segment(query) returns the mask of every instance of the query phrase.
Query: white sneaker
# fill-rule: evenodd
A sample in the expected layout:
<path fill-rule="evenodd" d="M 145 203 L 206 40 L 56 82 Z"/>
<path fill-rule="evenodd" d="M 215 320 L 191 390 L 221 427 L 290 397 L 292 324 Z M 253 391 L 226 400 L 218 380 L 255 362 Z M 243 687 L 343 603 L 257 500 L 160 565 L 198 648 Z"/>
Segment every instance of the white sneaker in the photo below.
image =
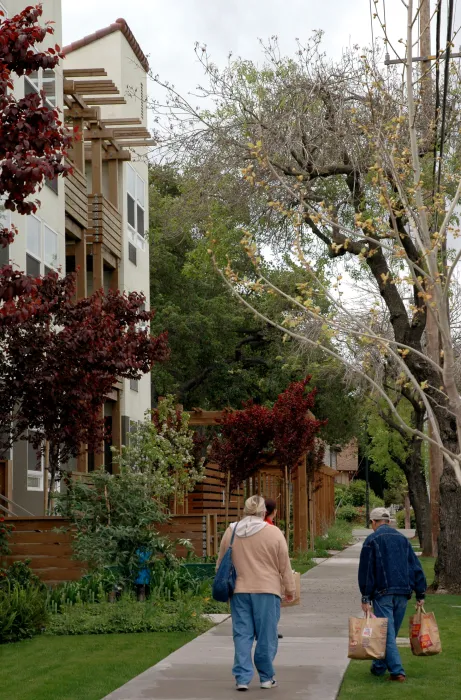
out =
<path fill-rule="evenodd" d="M 263 689 L 270 689 L 274 688 L 278 686 L 278 684 L 275 678 L 272 679 L 268 681 L 262 682 L 261 681 L 260 688 Z"/>
<path fill-rule="evenodd" d="M 249 687 L 247 684 L 241 684 L 237 683 L 236 686 L 237 691 L 247 691 Z"/>

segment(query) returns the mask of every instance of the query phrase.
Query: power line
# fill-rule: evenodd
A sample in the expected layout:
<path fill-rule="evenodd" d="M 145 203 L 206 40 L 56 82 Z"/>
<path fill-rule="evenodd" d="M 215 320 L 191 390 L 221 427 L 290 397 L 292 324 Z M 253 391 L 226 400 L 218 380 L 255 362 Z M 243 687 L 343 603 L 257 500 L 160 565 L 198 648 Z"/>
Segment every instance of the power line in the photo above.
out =
<path fill-rule="evenodd" d="M 369 0 L 369 4 L 370 24 L 371 29 L 372 47 L 373 55 L 374 57 L 375 49 L 374 38 L 373 21 L 372 0 Z"/>
<path fill-rule="evenodd" d="M 437 15 L 436 24 L 436 76 L 435 99 L 434 139 L 433 177 L 433 189 L 432 194 L 434 199 L 435 191 L 436 174 L 439 169 L 437 163 L 438 141 L 438 132 L 440 105 L 440 50 L 441 28 L 441 4 L 442 0 L 438 0 L 436 11 Z"/>
<path fill-rule="evenodd" d="M 440 140 L 438 177 L 437 190 L 440 191 L 442 168 L 442 160 L 444 151 L 444 147 L 446 120 L 446 112 L 448 92 L 451 47 L 452 37 L 452 32 L 454 5 L 454 0 L 448 0 L 447 34 L 447 39 L 444 72 L 444 85 L 442 107 L 441 130 Z"/>

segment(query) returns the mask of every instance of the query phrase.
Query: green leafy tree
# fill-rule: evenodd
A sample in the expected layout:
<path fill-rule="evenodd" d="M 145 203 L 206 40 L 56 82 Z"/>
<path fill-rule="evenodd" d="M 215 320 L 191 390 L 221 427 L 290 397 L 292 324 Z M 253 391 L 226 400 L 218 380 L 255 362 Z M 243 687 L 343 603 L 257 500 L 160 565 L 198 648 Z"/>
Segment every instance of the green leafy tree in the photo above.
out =
<path fill-rule="evenodd" d="M 166 521 L 168 515 L 157 498 L 154 489 L 157 481 L 148 473 L 132 473 L 124 468 L 119 475 L 113 475 L 101 470 L 93 472 L 90 481 L 79 479 L 75 480 L 65 479 L 66 492 L 57 496 L 57 507 L 58 513 L 70 519 L 75 534 L 73 545 L 75 558 L 86 563 L 90 570 L 97 570 L 106 567 L 116 567 L 121 580 L 132 581 L 137 574 L 139 563 L 138 551 L 142 550 L 151 553 L 151 558 L 169 553 L 171 545 L 168 540 L 157 533 L 155 525 Z"/>
<path fill-rule="evenodd" d="M 216 253 L 223 265 L 230 256 L 241 272 L 257 281 L 240 243 L 242 235 L 241 226 L 251 220 L 248 192 L 242 192 L 239 178 L 226 177 L 221 183 L 222 198 L 207 197 L 194 173 L 180 174 L 173 167 L 151 168 L 151 304 L 157 310 L 152 325 L 153 330 L 169 328 L 170 359 L 153 368 L 154 405 L 159 397 L 173 392 L 183 406 L 219 409 L 229 406 L 236 408 L 249 399 L 261 404 L 272 404 L 285 387 L 309 374 L 319 390 L 316 400 L 316 418 L 329 421 L 322 427 L 321 437 L 330 444 L 345 444 L 357 433 L 359 422 L 358 402 L 354 390 L 347 385 L 344 369 L 340 362 L 327 360 L 318 352 L 301 349 L 283 337 L 282 333 L 255 319 L 229 291 L 214 269 L 209 257 L 207 233 L 216 239 Z M 303 271 L 286 255 L 271 262 L 276 281 L 289 293 L 295 294 L 304 277 Z M 279 297 L 261 294 L 254 290 L 251 299 L 265 313 L 283 318 L 287 306 Z"/>
<path fill-rule="evenodd" d="M 114 459 L 122 473 L 147 476 L 150 490 L 159 502 L 164 503 L 172 495 L 180 495 L 187 491 L 193 490 L 195 484 L 204 478 L 204 459 L 197 459 L 193 432 L 189 427 L 189 414 L 177 408 L 173 395 L 160 400 L 157 410 L 146 412 L 146 418 L 130 434 L 129 442 Z"/>

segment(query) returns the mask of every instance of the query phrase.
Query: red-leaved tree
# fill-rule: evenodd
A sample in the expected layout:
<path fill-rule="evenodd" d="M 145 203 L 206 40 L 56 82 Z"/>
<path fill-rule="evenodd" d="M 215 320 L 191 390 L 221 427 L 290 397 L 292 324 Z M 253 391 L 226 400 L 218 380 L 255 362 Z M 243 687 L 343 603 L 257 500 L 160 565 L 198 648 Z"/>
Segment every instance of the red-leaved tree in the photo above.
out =
<path fill-rule="evenodd" d="M 74 302 L 75 280 L 73 274 L 61 279 L 54 272 L 43 278 L 31 279 L 14 272 L 10 266 L 0 270 L 0 411 L 0 448 L 6 449 L 19 439 L 26 439 L 39 451 L 47 440 L 49 445 L 50 494 L 61 465 L 78 455 L 83 443 L 95 449 L 104 439 L 104 425 L 101 411 L 105 398 L 118 378 L 137 379 L 143 374 L 149 372 L 154 363 L 168 358 L 167 334 L 154 337 L 142 326 L 152 318 L 153 313 L 142 310 L 145 298 L 139 293 L 122 294 L 118 291 L 96 292 L 91 297 Z"/>
<path fill-rule="evenodd" d="M 30 94 L 18 100 L 13 93 L 13 74 L 17 76 L 28 75 L 35 71 L 54 68 L 62 57 L 60 46 L 37 52 L 36 45 L 42 42 L 48 34 L 53 34 L 54 30 L 50 23 L 40 26 L 37 21 L 42 14 L 42 6 L 28 7 L 10 19 L 6 19 L 0 11 L 0 195 L 5 197 L 3 204 L 6 209 L 24 214 L 36 212 L 39 202 L 27 199 L 38 191 L 47 178 L 51 180 L 60 175 L 66 175 L 70 169 L 63 161 L 72 138 L 62 124 L 58 110 L 47 105 L 44 94 Z M 0 228 L 0 247 L 12 242 L 16 233 L 16 229 Z"/>
<path fill-rule="evenodd" d="M 315 403 L 316 389 L 308 390 L 310 375 L 305 380 L 293 383 L 279 395 L 272 408 L 256 405 L 250 401 L 244 404 L 243 409 L 239 411 L 226 411 L 220 423 L 220 435 L 215 438 L 211 446 L 210 458 L 220 466 L 226 483 L 226 521 L 228 500 L 231 491 L 255 473 L 268 461 L 276 461 L 285 474 L 287 511 L 285 515 L 288 540 L 290 503 L 289 479 L 303 457 L 307 452 L 314 457 L 308 461 L 314 467 L 322 461 L 323 451 L 316 442 L 319 431 L 326 421 L 317 421 L 311 413 Z"/>
<path fill-rule="evenodd" d="M 325 422 L 316 420 L 310 412 L 315 403 L 316 389 L 307 390 L 311 378 L 309 375 L 305 380 L 290 384 L 286 390 L 279 395 L 272 408 L 256 405 L 251 401 L 244 403 L 242 410 L 236 411 L 226 410 L 220 424 L 220 435 L 214 439 L 209 458 L 219 464 L 223 472 L 230 475 L 230 487 L 234 488 L 251 476 L 268 460 L 275 460 L 291 474 L 298 464 L 303 455 L 316 449 L 315 439 Z"/>
<path fill-rule="evenodd" d="M 292 383 L 284 392 L 279 395 L 272 410 L 273 420 L 273 437 L 274 457 L 280 465 L 286 467 L 289 473 L 295 469 L 303 455 L 309 452 L 315 452 L 317 462 L 324 454 L 318 451 L 315 440 L 321 428 L 327 422 L 316 420 L 311 412 L 315 404 L 317 389 L 307 390 L 311 377 L 307 376 L 304 380 Z"/>

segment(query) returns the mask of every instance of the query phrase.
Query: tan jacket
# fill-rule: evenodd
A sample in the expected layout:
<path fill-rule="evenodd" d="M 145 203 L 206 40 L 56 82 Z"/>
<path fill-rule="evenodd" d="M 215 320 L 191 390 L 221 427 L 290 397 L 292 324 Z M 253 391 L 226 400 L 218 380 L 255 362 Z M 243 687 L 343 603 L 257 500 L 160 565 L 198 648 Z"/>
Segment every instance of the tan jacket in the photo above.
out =
<path fill-rule="evenodd" d="M 295 595 L 295 584 L 285 538 L 277 526 L 265 526 L 258 532 L 249 536 L 239 537 L 237 533 L 233 541 L 232 558 L 237 574 L 235 593 L 270 593 L 282 597 L 282 583 L 285 595 Z M 217 565 L 218 566 L 229 546 L 232 534 L 232 526 L 227 529 L 222 538 Z"/>

